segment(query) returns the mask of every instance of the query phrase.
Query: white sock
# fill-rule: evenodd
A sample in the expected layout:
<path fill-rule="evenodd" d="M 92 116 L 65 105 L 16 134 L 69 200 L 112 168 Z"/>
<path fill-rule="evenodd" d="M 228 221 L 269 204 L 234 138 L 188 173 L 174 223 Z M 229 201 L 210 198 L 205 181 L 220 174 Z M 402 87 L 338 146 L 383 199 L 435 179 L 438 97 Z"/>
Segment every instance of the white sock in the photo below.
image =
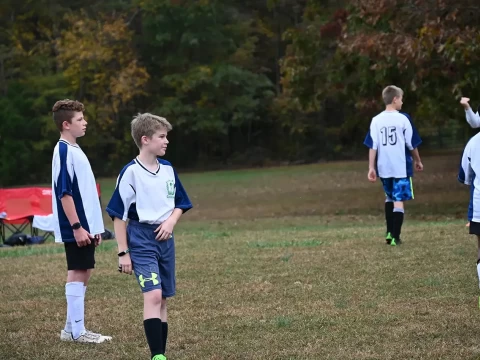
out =
<path fill-rule="evenodd" d="M 84 287 L 83 282 L 71 282 L 66 284 L 67 312 L 67 319 L 70 319 L 71 328 L 72 335 L 74 339 L 78 338 L 84 330 Z"/>
<path fill-rule="evenodd" d="M 480 263 L 478 263 L 477 266 L 477 271 L 479 283 L 479 289 L 480 287 Z"/>
<path fill-rule="evenodd" d="M 83 287 L 84 293 L 84 304 L 85 302 L 85 297 L 87 288 L 88 287 L 84 285 Z M 84 328 L 85 330 L 85 327 Z"/>
<path fill-rule="evenodd" d="M 67 317 L 64 329 L 65 332 L 71 333 L 72 331 L 72 327 L 70 319 L 68 312 L 68 303 L 67 305 Z"/>
<path fill-rule="evenodd" d="M 65 332 L 71 333 L 72 331 L 72 326 L 71 321 L 67 310 L 67 317 L 64 329 Z M 84 295 L 85 295 L 87 287 L 88 286 L 84 286 Z"/>

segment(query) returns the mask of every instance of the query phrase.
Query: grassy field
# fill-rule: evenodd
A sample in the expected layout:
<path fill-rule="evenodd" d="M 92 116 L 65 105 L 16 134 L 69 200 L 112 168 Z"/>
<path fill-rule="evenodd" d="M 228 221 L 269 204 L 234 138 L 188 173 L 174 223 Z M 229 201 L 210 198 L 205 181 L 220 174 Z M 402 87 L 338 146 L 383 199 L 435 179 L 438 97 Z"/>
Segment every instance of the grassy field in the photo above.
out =
<path fill-rule="evenodd" d="M 177 294 L 169 303 L 168 359 L 480 359 L 480 350 L 477 329 L 480 318 L 478 282 L 475 269 L 476 243 L 465 227 L 469 188 L 456 182 L 459 156 L 439 156 L 424 158 L 425 172 L 415 176 L 415 201 L 407 204 L 402 246 L 385 246 L 383 238 L 383 195 L 380 183 L 370 184 L 366 179 L 366 163 L 349 162 L 242 171 L 179 174 L 195 206 L 176 228 L 177 265 Z M 53 243 L 26 248 L 0 248 L 0 359 L 26 359 L 148 359 L 149 355 L 143 331 L 141 294 L 133 276 L 120 275 L 116 270 L 117 259 L 115 241 L 105 241 L 97 255 L 97 267 L 87 292 L 86 323 L 88 328 L 114 337 L 113 342 L 93 346 L 60 342 L 58 337 L 65 320 L 65 262 L 62 247 Z M 101 181 L 104 207 L 113 189 L 114 180 L 105 179 Z M 105 217 L 107 228 L 112 228 L 111 220 Z"/>

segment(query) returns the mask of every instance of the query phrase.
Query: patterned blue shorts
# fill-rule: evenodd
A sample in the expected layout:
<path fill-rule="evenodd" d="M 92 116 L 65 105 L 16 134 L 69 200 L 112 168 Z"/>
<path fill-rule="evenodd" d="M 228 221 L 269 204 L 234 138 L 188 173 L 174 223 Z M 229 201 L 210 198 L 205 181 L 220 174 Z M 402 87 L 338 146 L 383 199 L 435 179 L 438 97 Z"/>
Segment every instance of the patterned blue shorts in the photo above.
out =
<path fill-rule="evenodd" d="M 410 176 L 405 178 L 381 178 L 384 190 L 388 200 L 395 201 L 405 201 L 414 199 L 413 186 L 412 179 Z"/>
<path fill-rule="evenodd" d="M 152 225 L 130 220 L 127 227 L 127 238 L 133 269 L 141 289 L 143 293 L 153 290 L 158 289 L 162 290 L 162 297 L 170 297 L 175 295 L 176 280 L 175 275 L 175 249 L 173 237 L 168 240 L 158 242 L 155 238 L 156 234 L 154 231 L 159 225 Z"/>

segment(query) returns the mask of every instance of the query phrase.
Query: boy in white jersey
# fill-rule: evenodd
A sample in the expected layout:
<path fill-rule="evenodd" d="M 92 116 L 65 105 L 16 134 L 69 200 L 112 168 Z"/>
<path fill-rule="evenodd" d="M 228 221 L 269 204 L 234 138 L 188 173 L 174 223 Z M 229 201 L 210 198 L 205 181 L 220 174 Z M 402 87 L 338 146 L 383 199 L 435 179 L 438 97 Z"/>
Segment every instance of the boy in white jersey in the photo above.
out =
<path fill-rule="evenodd" d="M 173 127 L 165 118 L 146 113 L 135 117 L 131 124 L 131 132 L 135 143 L 139 149 L 139 155 L 122 169 L 117 180 L 116 188 L 107 207 L 107 213 L 112 217 L 118 246 L 119 271 L 128 274 L 135 273 L 144 298 L 144 329 L 152 360 L 166 360 L 165 354 L 168 331 L 167 314 L 167 298 L 175 295 L 175 252 L 173 232 L 174 227 L 183 213 L 191 209 L 192 205 L 175 171 L 169 162 L 158 158 L 158 156 L 164 156 L 168 145 L 167 134 Z"/>
<path fill-rule="evenodd" d="M 412 178 L 413 174 L 412 159 L 409 155 L 413 156 L 413 162 L 417 171 L 423 171 L 423 166 L 417 148 L 421 141 L 408 116 L 400 111 L 403 104 L 403 90 L 392 85 L 386 87 L 381 94 L 386 107 L 384 111 L 373 118 L 370 127 L 365 143 L 369 148 L 369 162 L 368 181 L 375 182 L 378 174 L 382 182 L 386 197 L 385 208 L 387 229 L 386 242 L 393 246 L 401 243 L 400 236 L 404 218 L 404 202 L 413 199 L 413 191 Z"/>
<path fill-rule="evenodd" d="M 460 104 L 465 108 L 465 114 L 467 122 L 472 128 L 480 128 L 480 116 L 478 110 L 474 113 L 469 103 L 470 98 L 466 97 L 461 97 Z M 470 226 L 470 222 L 472 218 L 473 200 L 472 196 L 473 194 L 473 187 L 470 190 L 470 200 L 467 214 L 468 222 L 466 225 L 467 227 Z"/>
<path fill-rule="evenodd" d="M 101 343 L 112 338 L 94 333 L 85 329 L 84 322 L 84 304 L 86 288 L 95 264 L 95 247 L 101 244 L 101 235 L 104 231 L 103 219 L 95 179 L 88 159 L 77 143 L 77 138 L 85 135 L 87 124 L 83 115 L 84 107 L 81 102 L 65 99 L 55 103 L 52 110 L 54 123 L 60 132 L 60 139 L 54 149 L 52 161 L 52 205 L 55 222 L 54 231 L 56 243 L 64 243 L 68 271 L 65 291 L 67 302 L 67 318 L 65 326 L 60 335 L 61 340 L 88 343 Z"/>
<path fill-rule="evenodd" d="M 469 229 L 469 233 L 477 236 L 477 272 L 480 288 L 480 179 L 476 174 L 480 174 L 480 133 L 470 139 L 465 148 L 462 156 L 460 170 L 458 176 L 459 181 L 471 187 L 471 210 L 469 204 L 469 217 L 471 216 Z M 480 306 L 480 296 L 479 298 L 479 308 Z"/>

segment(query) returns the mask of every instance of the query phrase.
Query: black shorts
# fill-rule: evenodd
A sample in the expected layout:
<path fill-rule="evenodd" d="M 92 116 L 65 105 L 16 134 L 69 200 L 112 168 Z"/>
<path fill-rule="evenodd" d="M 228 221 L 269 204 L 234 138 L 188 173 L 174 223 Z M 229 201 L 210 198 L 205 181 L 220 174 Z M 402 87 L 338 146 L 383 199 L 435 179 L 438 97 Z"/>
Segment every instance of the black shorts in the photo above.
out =
<path fill-rule="evenodd" d="M 64 243 L 65 250 L 68 270 L 84 270 L 93 269 L 95 264 L 95 241 L 91 240 L 91 244 L 83 247 L 78 247 L 77 242 L 68 242 Z"/>
<path fill-rule="evenodd" d="M 470 221 L 469 232 L 471 234 L 477 235 L 480 236 L 480 223 L 472 221 Z"/>

